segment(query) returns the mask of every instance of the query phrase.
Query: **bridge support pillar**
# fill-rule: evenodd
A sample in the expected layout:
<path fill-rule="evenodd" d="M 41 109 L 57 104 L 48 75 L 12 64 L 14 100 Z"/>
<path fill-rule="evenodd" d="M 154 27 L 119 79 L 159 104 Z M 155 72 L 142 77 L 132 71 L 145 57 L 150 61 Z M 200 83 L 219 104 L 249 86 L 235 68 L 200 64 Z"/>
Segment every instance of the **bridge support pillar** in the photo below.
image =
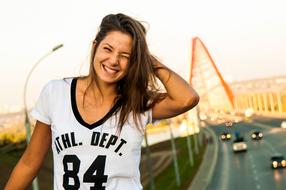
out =
<path fill-rule="evenodd" d="M 264 93 L 262 94 L 263 98 L 263 106 L 264 104 L 263 108 L 264 106 L 264 111 L 267 112 L 269 112 L 269 110 L 267 98 L 267 93 Z"/>
<path fill-rule="evenodd" d="M 257 101 L 258 103 L 257 99 L 256 94 L 253 94 L 252 96 L 254 105 L 253 109 L 256 113 L 258 110 L 258 105 Z"/>
<path fill-rule="evenodd" d="M 278 112 L 281 113 L 282 113 L 282 106 L 281 95 L 279 91 L 276 93 L 277 98 Z"/>
<path fill-rule="evenodd" d="M 262 102 L 261 96 L 258 92 L 257 94 L 258 106 L 258 110 L 259 112 L 263 111 Z"/>
<path fill-rule="evenodd" d="M 273 93 L 268 93 L 268 94 L 270 101 L 270 107 L 271 113 L 275 112 L 274 100 Z"/>

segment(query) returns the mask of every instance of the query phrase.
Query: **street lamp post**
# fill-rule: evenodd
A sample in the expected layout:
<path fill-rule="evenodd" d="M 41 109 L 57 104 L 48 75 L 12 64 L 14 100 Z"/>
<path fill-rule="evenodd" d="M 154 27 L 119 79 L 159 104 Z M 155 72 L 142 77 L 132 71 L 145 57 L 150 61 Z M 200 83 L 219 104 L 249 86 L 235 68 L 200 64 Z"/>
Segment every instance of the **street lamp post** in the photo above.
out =
<path fill-rule="evenodd" d="M 27 76 L 24 87 L 23 98 L 24 105 L 25 123 L 26 136 L 26 140 L 27 144 L 30 142 L 31 134 L 31 125 L 28 114 L 28 111 L 26 97 L 27 86 L 32 73 L 34 70 L 41 62 L 43 60 L 51 54 L 62 47 L 63 47 L 63 44 L 61 44 L 56 46 L 52 49 L 52 50 L 40 58 L 35 64 L 32 68 Z M 36 177 L 33 181 L 33 188 L 34 190 L 38 190 L 39 189 L 38 184 L 37 178 Z"/>
<path fill-rule="evenodd" d="M 155 186 L 154 178 L 152 170 L 152 160 L 151 156 L 150 149 L 148 141 L 147 133 L 145 132 L 144 136 L 146 147 L 145 146 L 146 154 L 147 168 L 149 176 L 150 182 L 150 188 L 151 190 L 155 190 L 156 189 Z"/>
<path fill-rule="evenodd" d="M 177 154 L 175 142 L 174 136 L 172 130 L 172 125 L 171 127 L 172 123 L 170 119 L 168 120 L 170 135 L 171 144 L 172 150 L 172 154 L 174 166 L 175 171 L 176 181 L 177 186 L 180 186 L 181 185 L 181 181 L 180 176 L 179 167 L 178 163 Z"/>

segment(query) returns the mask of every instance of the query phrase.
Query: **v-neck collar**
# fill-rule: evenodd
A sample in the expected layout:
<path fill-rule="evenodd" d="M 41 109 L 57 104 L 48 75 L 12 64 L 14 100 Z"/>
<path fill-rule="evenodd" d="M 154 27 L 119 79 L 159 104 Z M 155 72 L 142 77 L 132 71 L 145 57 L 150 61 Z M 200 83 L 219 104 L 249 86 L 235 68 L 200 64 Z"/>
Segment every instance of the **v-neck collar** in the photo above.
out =
<path fill-rule="evenodd" d="M 110 110 L 103 118 L 99 120 L 94 123 L 90 124 L 86 123 L 81 116 L 77 107 L 76 100 L 76 90 L 77 78 L 73 78 L 71 84 L 71 91 L 70 89 L 71 96 L 71 100 L 72 110 L 75 117 L 78 122 L 82 125 L 88 128 L 89 129 L 93 129 L 101 125 L 114 114 L 118 110 L 121 105 L 121 101 L 119 99 Z"/>

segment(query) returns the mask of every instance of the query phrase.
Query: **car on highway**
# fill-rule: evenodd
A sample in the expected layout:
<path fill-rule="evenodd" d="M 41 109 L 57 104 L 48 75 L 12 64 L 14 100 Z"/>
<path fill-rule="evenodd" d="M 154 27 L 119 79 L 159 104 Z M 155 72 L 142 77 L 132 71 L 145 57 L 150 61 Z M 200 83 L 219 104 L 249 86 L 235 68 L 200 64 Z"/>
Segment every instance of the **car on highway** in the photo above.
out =
<path fill-rule="evenodd" d="M 243 137 L 239 137 L 237 138 L 233 141 L 233 145 L 232 146 L 233 152 L 238 152 L 247 151 L 247 145 Z"/>
<path fill-rule="evenodd" d="M 271 157 L 271 166 L 273 169 L 280 168 L 285 168 L 286 166 L 286 161 L 283 155 L 275 155 Z"/>
<path fill-rule="evenodd" d="M 259 140 L 263 138 L 263 133 L 259 131 L 253 131 L 251 134 L 251 139 L 254 140 Z"/>
<path fill-rule="evenodd" d="M 226 132 L 222 132 L 220 136 L 221 140 L 224 141 L 230 140 L 232 136 L 231 133 Z"/>
<path fill-rule="evenodd" d="M 233 126 L 233 122 L 230 120 L 229 120 L 225 122 L 225 126 L 228 127 L 232 127 Z"/>
<path fill-rule="evenodd" d="M 281 124 L 281 128 L 286 129 L 286 121 L 282 121 Z"/>

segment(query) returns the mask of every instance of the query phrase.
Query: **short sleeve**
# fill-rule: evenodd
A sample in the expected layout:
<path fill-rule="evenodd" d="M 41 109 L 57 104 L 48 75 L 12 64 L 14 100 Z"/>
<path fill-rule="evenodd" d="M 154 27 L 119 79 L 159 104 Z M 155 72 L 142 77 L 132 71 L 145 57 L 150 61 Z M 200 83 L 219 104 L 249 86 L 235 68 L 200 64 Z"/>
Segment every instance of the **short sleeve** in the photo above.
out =
<path fill-rule="evenodd" d="M 50 99 L 51 97 L 51 82 L 49 82 L 49 83 L 45 85 L 41 92 L 39 97 L 34 107 L 31 112 L 31 116 L 35 119 L 49 125 L 51 124 L 51 116 L 50 109 L 51 103 Z"/>
<path fill-rule="evenodd" d="M 153 124 L 151 125 L 155 126 L 159 124 L 161 120 L 155 119 L 152 117 L 152 109 L 150 109 L 150 111 L 149 109 L 147 113 L 148 115 L 148 122 L 147 120 L 148 124 Z"/>
<path fill-rule="evenodd" d="M 153 123 L 152 118 L 152 109 L 151 109 L 147 111 L 148 121 L 147 119 L 147 124 L 152 124 Z"/>

